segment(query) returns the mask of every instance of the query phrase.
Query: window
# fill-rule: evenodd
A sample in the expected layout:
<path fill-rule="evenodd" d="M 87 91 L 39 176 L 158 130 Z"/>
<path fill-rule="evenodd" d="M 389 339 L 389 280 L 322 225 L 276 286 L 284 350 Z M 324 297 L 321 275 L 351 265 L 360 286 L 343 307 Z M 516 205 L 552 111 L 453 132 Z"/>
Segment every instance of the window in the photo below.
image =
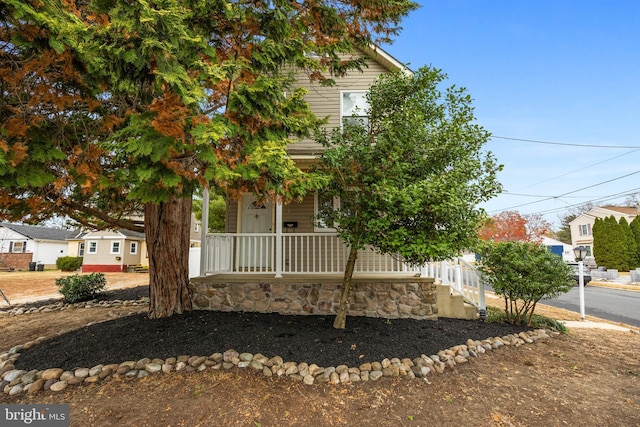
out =
<path fill-rule="evenodd" d="M 200 224 L 197 222 L 195 222 L 194 225 L 194 232 L 196 232 L 200 231 Z"/>
<path fill-rule="evenodd" d="M 341 123 L 350 123 L 361 124 L 365 126 L 369 123 L 367 117 L 369 109 L 369 105 L 366 97 L 367 91 L 350 91 L 348 92 L 341 92 Z"/>
<path fill-rule="evenodd" d="M 579 225 L 579 230 L 580 236 L 587 236 L 591 235 L 591 225 L 589 224 L 582 224 L 584 225 Z"/>
<path fill-rule="evenodd" d="M 111 242 L 111 249 L 110 253 L 113 254 L 119 254 L 120 252 L 120 243 L 122 243 L 118 241 L 115 241 Z"/>
<path fill-rule="evenodd" d="M 26 248 L 27 242 L 25 241 L 18 241 L 14 242 L 10 242 L 9 245 L 9 252 L 16 253 L 24 253 L 26 252 Z"/>
<path fill-rule="evenodd" d="M 315 193 L 315 214 L 316 218 L 320 210 L 331 209 L 335 210 L 340 208 L 340 204 L 339 198 L 333 197 L 329 195 L 325 192 L 320 190 Z M 327 226 L 322 220 L 318 219 L 315 225 L 315 231 L 334 231 L 334 228 Z"/>
<path fill-rule="evenodd" d="M 85 248 L 85 244 L 86 243 L 83 242 L 79 243 L 78 254 L 79 258 L 80 257 L 84 256 Z"/>
<path fill-rule="evenodd" d="M 138 244 L 137 242 L 131 242 L 130 245 L 130 254 L 137 254 L 137 250 Z"/>
<path fill-rule="evenodd" d="M 90 254 L 97 254 L 97 242 L 95 241 L 92 241 L 88 242 L 88 248 L 87 253 Z"/>

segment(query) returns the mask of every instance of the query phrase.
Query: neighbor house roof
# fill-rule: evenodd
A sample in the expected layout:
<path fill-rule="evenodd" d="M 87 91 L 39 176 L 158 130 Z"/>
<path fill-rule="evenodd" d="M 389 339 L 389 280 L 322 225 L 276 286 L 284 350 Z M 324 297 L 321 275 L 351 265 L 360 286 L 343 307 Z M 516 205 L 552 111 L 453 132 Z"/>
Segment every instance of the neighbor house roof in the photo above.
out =
<path fill-rule="evenodd" d="M 121 229 L 110 229 L 100 230 L 97 232 L 111 233 L 124 238 L 134 239 L 141 240 L 145 240 L 145 234 L 138 232 L 120 228 Z M 88 239 L 94 238 L 93 233 L 95 232 L 86 232 L 81 238 L 90 238 Z"/>
<path fill-rule="evenodd" d="M 64 241 L 68 238 L 71 238 L 77 234 L 77 230 L 65 230 L 48 228 L 46 227 L 25 225 L 9 223 L 0 223 L 0 226 L 4 227 L 22 235 L 30 239 L 36 240 Z"/>
<path fill-rule="evenodd" d="M 125 236 L 125 237 L 139 239 L 144 240 L 145 238 L 145 234 L 143 233 L 133 231 L 125 229 L 118 229 L 117 231 Z"/>
<path fill-rule="evenodd" d="M 601 208 L 617 212 L 628 215 L 640 215 L 640 210 L 638 207 L 608 206 L 601 206 Z"/>

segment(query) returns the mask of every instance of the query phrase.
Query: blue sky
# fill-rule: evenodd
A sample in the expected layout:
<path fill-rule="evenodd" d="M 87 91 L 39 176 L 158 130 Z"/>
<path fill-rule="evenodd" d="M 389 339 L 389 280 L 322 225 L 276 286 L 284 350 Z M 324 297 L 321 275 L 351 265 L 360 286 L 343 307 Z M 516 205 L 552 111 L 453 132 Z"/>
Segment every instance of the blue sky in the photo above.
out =
<path fill-rule="evenodd" d="M 466 87 L 473 98 L 478 122 L 495 136 L 486 146 L 505 167 L 498 177 L 509 194 L 503 193 L 483 206 L 491 215 L 504 210 L 516 210 L 523 214 L 540 213 L 555 226 L 570 206 L 592 201 L 597 205 L 622 204 L 629 194 L 640 192 L 640 1 L 594 0 L 576 1 L 550 0 L 528 1 L 485 0 L 423 1 L 421 7 L 402 23 L 403 29 L 393 44 L 382 47 L 414 70 L 426 64 L 441 69 L 449 76 L 447 84 Z M 551 142 L 570 145 L 545 144 L 521 140 Z M 608 148 L 588 147 L 584 145 L 604 146 Z"/>

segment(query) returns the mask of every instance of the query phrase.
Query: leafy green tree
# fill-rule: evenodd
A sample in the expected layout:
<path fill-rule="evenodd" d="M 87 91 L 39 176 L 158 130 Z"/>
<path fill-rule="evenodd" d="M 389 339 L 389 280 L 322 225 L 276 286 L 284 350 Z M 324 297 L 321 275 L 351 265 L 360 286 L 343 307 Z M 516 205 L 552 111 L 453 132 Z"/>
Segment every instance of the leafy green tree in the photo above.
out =
<path fill-rule="evenodd" d="M 192 309 L 188 283 L 189 225 L 194 191 L 210 185 L 225 189 L 231 194 L 250 191 L 286 200 L 300 197 L 325 181 L 301 172 L 284 150 L 291 138 L 307 136 L 320 124 L 304 101 L 305 90 L 293 88 L 293 67 L 307 71 L 311 79 L 330 85 L 332 76 L 363 68 L 364 60 L 355 50 L 374 42 L 387 41 L 398 32 L 398 21 L 418 5 L 408 0 L 390 3 L 359 0 L 250 2 L 219 0 L 161 0 L 152 2 L 116 0 L 75 1 L 71 0 L 4 0 L 0 6 L 0 218 L 37 223 L 56 215 L 67 216 L 87 228 L 125 228 L 146 233 L 150 265 L 150 317 L 162 317 Z M 144 227 L 129 219 L 144 214 Z"/>
<path fill-rule="evenodd" d="M 225 231 L 226 203 L 225 199 L 221 194 L 210 194 L 209 205 L 209 214 L 208 218 L 209 222 L 208 227 L 208 232 L 213 233 L 221 233 Z M 202 199 L 196 197 L 193 201 L 193 210 L 197 220 L 202 221 Z"/>
<path fill-rule="evenodd" d="M 573 270 L 562 259 L 539 244 L 527 242 L 499 242 L 485 244 L 481 249 L 482 259 L 479 269 L 483 275 L 484 280 L 491 285 L 495 293 L 504 297 L 505 311 L 508 321 L 515 324 L 526 324 L 530 326 L 537 302 L 544 298 L 554 298 L 561 294 L 569 291 L 573 285 Z"/>
<path fill-rule="evenodd" d="M 448 258 L 475 244 L 477 240 L 477 229 L 485 213 L 476 205 L 499 193 L 500 187 L 495 175 L 500 168 L 490 153 L 483 153 L 482 148 L 489 136 L 488 132 L 475 123 L 470 97 L 463 88 L 449 87 L 443 94 L 437 87 L 446 77 L 440 70 L 424 67 L 412 75 L 397 72 L 381 76 L 367 95 L 369 108 L 367 121 L 346 120 L 342 129 L 335 129 L 328 140 L 322 140 L 328 147 L 321 157 L 324 170 L 330 175 L 330 182 L 325 190 L 328 196 L 339 198 L 340 208 L 321 207 L 318 217 L 326 224 L 334 224 L 338 234 L 350 248 L 344 276 L 339 308 L 334 324 L 334 328 L 344 328 L 352 277 L 359 250 L 369 245 L 381 253 L 398 255 L 407 263 L 420 264 L 432 259 Z"/>

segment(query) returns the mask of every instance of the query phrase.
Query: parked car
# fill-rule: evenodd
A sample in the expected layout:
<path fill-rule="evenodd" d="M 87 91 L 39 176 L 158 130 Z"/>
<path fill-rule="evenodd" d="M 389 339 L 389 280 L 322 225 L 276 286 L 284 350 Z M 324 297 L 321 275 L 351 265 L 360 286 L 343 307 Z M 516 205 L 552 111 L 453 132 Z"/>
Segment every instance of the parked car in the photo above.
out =
<path fill-rule="evenodd" d="M 583 275 L 584 285 L 586 286 L 591 280 L 591 269 L 587 265 L 583 265 Z M 568 262 L 569 263 L 566 263 L 572 267 L 574 271 L 574 275 L 575 285 L 578 286 L 579 284 L 579 274 L 578 263 L 576 262 Z"/>

